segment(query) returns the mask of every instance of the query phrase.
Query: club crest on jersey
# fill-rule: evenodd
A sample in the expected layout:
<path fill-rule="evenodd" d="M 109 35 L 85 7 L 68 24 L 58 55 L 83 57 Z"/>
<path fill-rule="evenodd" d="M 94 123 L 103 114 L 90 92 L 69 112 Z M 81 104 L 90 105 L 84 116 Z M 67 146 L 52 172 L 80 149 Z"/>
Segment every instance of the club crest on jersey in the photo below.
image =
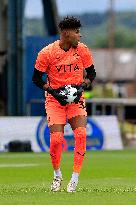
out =
<path fill-rule="evenodd" d="M 77 58 L 79 57 L 79 54 L 78 53 L 74 53 L 73 56 Z"/>

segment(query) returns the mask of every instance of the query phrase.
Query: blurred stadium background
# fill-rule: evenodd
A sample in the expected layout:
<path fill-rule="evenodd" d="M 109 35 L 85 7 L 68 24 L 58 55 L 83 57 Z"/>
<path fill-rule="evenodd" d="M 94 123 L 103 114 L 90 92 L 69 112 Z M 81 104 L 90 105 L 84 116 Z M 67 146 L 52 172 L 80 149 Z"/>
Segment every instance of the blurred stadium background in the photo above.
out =
<path fill-rule="evenodd" d="M 15 152 L 38 151 L 48 151 L 49 145 L 49 134 L 46 122 L 46 114 L 44 108 L 44 92 L 38 89 L 31 81 L 35 60 L 37 55 L 41 48 L 59 38 L 57 23 L 63 16 L 72 15 L 79 17 L 83 26 L 81 30 L 83 36 L 82 41 L 92 50 L 94 58 L 94 62 L 97 74 L 97 78 L 93 84 L 93 89 L 85 91 L 86 104 L 88 115 L 88 150 L 114 150 L 118 149 L 123 150 L 127 161 L 122 162 L 122 168 L 131 159 L 135 156 L 135 152 L 136 144 L 136 0 L 71 0 L 23 0 L 0 0 L 0 151 L 3 158 L 0 158 L 6 160 L 7 156 L 2 153 L 9 151 Z M 117 161 L 112 163 L 112 159 L 119 156 L 122 161 L 123 155 L 119 152 L 113 155 L 103 151 L 105 161 L 103 165 L 107 170 L 106 157 L 107 155 L 111 161 L 110 166 L 116 165 Z M 71 132 L 68 126 L 65 132 L 69 145 L 68 149 L 73 151 L 73 140 L 71 143 Z M 12 186 L 11 190 L 17 194 L 20 192 L 24 193 L 23 188 L 16 187 L 16 192 Z M 100 154 L 94 153 L 94 159 L 98 160 L 103 160 Z M 39 189 L 35 187 L 29 189 L 27 186 L 27 191 L 33 193 Z M 92 177 L 101 178 L 108 177 L 108 170 L 106 175 L 105 173 L 100 176 L 97 175 Z M 113 193 L 120 192 L 121 189 L 114 190 L 111 183 L 110 191 Z M 97 190 L 101 192 L 97 180 L 96 184 Z M 11 174 L 6 183 L 13 183 L 10 178 Z M 126 148 L 130 148 L 131 152 L 127 154 Z M 113 167 L 112 173 L 118 176 Z M 5 171 L 1 172 L 2 176 L 7 172 L 5 167 Z M 34 170 L 38 177 L 38 172 L 34 168 L 30 168 Z M 39 190 L 46 192 L 41 186 Z M 92 191 L 95 195 L 96 191 L 94 187 Z M 101 169 L 96 164 L 96 170 Z M 131 173 L 132 181 L 135 175 Z M 21 154 L 14 157 L 19 159 Z M 43 154 L 38 156 L 43 159 Z M 126 171 L 126 177 L 130 171 Z M 31 154 L 30 159 L 34 160 Z M 22 163 L 26 161 L 22 158 Z M 117 204 L 125 204 L 125 198 L 123 203 Z M 104 186 L 107 186 L 104 180 Z M 107 203 L 101 201 L 104 205 Z M 108 205 L 113 203 L 107 202 Z M 128 170 L 125 166 L 124 170 Z M 134 188 L 131 192 L 135 192 Z M 1 160 L 2 164 L 5 161 Z"/>
<path fill-rule="evenodd" d="M 56 0 L 42 1 L 28 0 L 25 1 L 17 0 L 10 1 L 6 0 L 1 0 L 0 3 L 0 85 L 0 116 L 45 116 L 44 105 L 44 93 L 34 86 L 31 81 L 35 59 L 39 50 L 45 45 L 59 38 L 58 34 L 57 23 L 59 19 L 66 15 L 73 15 L 78 16 L 81 20 L 83 27 L 81 31 L 83 36 L 81 40 L 90 47 L 93 53 L 95 65 L 97 72 L 97 77 L 92 90 L 85 91 L 88 115 L 116 115 L 118 119 L 124 146 L 132 146 L 136 145 L 136 89 L 136 60 L 135 56 L 136 42 L 136 11 L 136 5 L 135 1 L 110 0 L 94 1 L 95 0 L 88 1 L 84 4 L 75 0 L 72 4 L 68 1 Z M 77 7 L 77 2 L 79 6 Z"/>

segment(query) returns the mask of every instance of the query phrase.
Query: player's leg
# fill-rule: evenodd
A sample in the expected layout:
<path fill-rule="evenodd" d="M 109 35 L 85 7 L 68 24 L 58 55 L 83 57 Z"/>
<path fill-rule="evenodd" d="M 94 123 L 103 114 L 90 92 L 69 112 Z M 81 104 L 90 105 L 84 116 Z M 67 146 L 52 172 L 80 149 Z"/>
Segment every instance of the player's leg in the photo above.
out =
<path fill-rule="evenodd" d="M 74 157 L 74 161 L 73 172 L 71 179 L 67 187 L 67 191 L 70 192 L 72 192 L 76 190 L 76 187 L 78 183 L 78 179 L 82 166 L 86 150 L 86 126 L 87 122 L 86 111 L 83 107 L 77 105 L 74 107 L 76 105 L 73 105 L 71 106 L 75 108 L 74 109 L 77 116 L 76 115 L 75 117 L 73 112 L 73 117 L 70 118 L 69 121 L 70 124 L 74 133 L 75 141 Z M 70 116 L 72 113 L 68 115 Z M 77 115 L 78 114 L 80 115 Z"/>
<path fill-rule="evenodd" d="M 74 161 L 73 172 L 78 173 L 80 173 L 82 166 L 83 161 L 84 159 L 86 148 L 86 116 L 76 116 L 69 120 L 69 122 L 71 126 L 74 133 L 75 141 L 74 159 Z"/>
<path fill-rule="evenodd" d="M 63 141 L 64 129 L 64 125 L 62 124 L 57 124 L 49 126 L 50 132 L 50 155 L 52 164 L 54 171 L 54 176 L 61 176 L 60 166 L 62 150 Z"/>
<path fill-rule="evenodd" d="M 59 102 L 54 101 L 49 103 L 46 106 L 47 119 L 50 132 L 50 155 L 53 168 L 54 172 L 54 177 L 53 182 L 51 186 L 51 190 L 53 191 L 57 191 L 60 189 L 62 178 L 62 176 L 60 168 L 61 157 L 62 151 L 63 139 L 64 131 L 64 127 L 66 122 L 65 109 L 60 106 L 61 105 L 57 103 Z"/>
<path fill-rule="evenodd" d="M 51 191 L 59 191 L 61 186 L 62 176 L 62 175 L 60 167 L 61 158 L 62 150 L 63 138 L 64 128 L 64 124 L 54 124 L 49 126 L 50 132 L 50 155 L 52 164 L 54 171 L 54 177 L 53 181 L 51 185 Z"/>

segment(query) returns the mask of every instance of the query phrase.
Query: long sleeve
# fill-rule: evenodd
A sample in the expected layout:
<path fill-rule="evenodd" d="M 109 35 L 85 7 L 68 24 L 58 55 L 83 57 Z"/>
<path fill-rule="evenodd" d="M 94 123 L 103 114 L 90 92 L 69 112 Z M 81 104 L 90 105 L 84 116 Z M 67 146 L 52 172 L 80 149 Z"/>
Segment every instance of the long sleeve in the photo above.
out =
<path fill-rule="evenodd" d="M 35 85 L 41 89 L 43 89 L 43 87 L 45 84 L 45 83 L 42 78 L 42 77 L 44 73 L 45 72 L 42 72 L 38 70 L 35 68 L 34 69 L 33 76 L 32 77 L 32 81 Z"/>

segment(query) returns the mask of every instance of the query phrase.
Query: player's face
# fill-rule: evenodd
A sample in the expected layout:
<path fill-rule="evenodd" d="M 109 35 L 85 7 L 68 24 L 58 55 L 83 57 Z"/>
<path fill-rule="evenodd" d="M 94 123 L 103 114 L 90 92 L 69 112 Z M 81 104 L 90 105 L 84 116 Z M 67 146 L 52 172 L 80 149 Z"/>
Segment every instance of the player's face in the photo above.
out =
<path fill-rule="evenodd" d="M 80 29 L 70 29 L 68 32 L 68 40 L 72 47 L 77 47 L 78 46 L 78 42 L 80 41 L 81 34 L 80 33 Z"/>

